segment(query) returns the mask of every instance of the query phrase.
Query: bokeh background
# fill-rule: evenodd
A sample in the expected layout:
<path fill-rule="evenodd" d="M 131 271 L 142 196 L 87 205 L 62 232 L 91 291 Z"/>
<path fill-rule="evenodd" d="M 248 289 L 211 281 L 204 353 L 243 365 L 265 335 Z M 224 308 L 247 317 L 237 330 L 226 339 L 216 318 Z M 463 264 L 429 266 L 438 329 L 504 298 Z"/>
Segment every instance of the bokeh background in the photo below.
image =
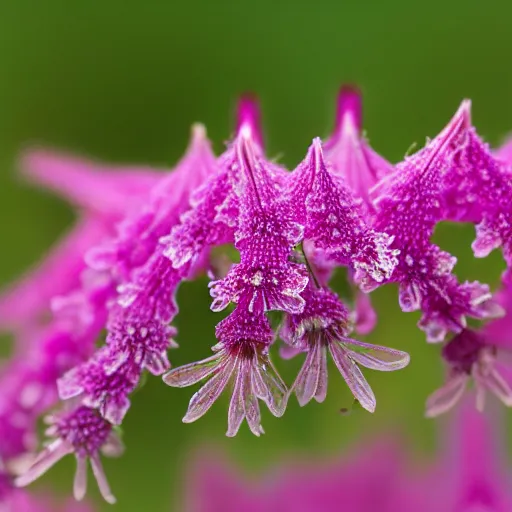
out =
<path fill-rule="evenodd" d="M 172 165 L 183 152 L 192 122 L 203 121 L 219 152 L 231 133 L 235 97 L 247 89 L 258 94 L 262 102 L 269 154 L 291 167 L 298 163 L 314 135 L 326 136 L 333 124 L 335 94 L 341 82 L 357 82 L 364 91 L 365 127 L 374 147 L 392 161 L 399 161 L 411 145 L 437 133 L 465 96 L 473 99 L 475 124 L 490 144 L 498 144 L 512 127 L 512 3 L 508 0 L 431 0 L 426 3 L 407 0 L 187 0 L 90 0 L 84 3 L 61 0 L 0 0 L 0 284 L 6 284 L 36 260 L 74 219 L 66 204 L 45 192 L 30 188 L 16 178 L 17 157 L 24 147 L 37 143 L 110 162 Z M 250 472 L 268 471 L 289 457 L 342 453 L 358 438 L 400 428 L 414 458 L 423 458 L 435 448 L 438 423 L 423 419 L 424 399 L 443 379 L 438 346 L 428 346 L 415 326 L 418 315 L 400 313 L 393 287 L 374 293 L 380 323 L 369 340 L 409 351 L 413 359 L 408 369 L 390 374 L 366 373 L 378 397 L 376 415 L 359 412 L 347 417 L 338 412 L 352 401 L 341 378 L 332 372 L 327 402 L 300 409 L 293 398 L 282 420 L 264 412 L 263 423 L 267 434 L 258 440 L 244 426 L 236 439 L 225 439 L 227 398 L 194 425 L 180 423 L 193 390 L 170 389 L 155 377 L 135 396 L 123 429 L 128 451 L 121 460 L 105 460 L 106 470 L 118 500 L 117 511 L 151 510 L 157 512 L 180 510 L 187 465 L 203 446 L 217 446 Z M 180 291 L 179 350 L 171 355 L 176 365 L 206 357 L 213 342 L 215 318 L 204 281 L 185 285 Z M 471 257 L 472 227 L 442 225 L 435 234 L 439 245 L 460 257 L 456 270 L 461 279 L 479 279 L 496 285 L 503 266 L 499 253 L 481 261 Z M 71 492 L 73 461 L 61 462 L 39 485 L 54 485 L 61 492 Z M 301 361 L 276 361 L 287 383 L 292 383 Z M 100 501 L 92 481 L 90 494 L 102 510 L 112 510 Z"/>

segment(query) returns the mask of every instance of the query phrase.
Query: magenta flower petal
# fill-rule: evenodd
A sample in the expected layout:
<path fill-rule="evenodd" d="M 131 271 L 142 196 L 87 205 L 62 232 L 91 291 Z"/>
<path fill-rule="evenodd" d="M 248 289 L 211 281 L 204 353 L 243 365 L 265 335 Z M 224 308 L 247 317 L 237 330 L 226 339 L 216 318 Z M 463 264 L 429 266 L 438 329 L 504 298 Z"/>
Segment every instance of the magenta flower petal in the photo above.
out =
<path fill-rule="evenodd" d="M 430 242 L 436 223 L 444 219 L 444 203 L 445 193 L 444 172 L 456 152 L 466 141 L 470 124 L 468 102 L 463 102 L 458 111 L 444 130 L 421 150 L 398 164 L 396 172 L 389 175 L 374 189 L 376 210 L 375 228 L 386 232 L 393 237 L 392 247 L 400 252 L 398 265 L 394 272 L 391 280 L 400 284 L 400 305 L 404 311 L 422 310 L 424 314 L 418 326 L 427 333 L 427 340 L 433 342 L 442 341 L 448 331 L 460 332 L 465 326 L 465 317 L 488 318 L 494 309 L 487 304 L 491 299 L 488 287 L 477 283 L 459 284 L 452 272 L 456 259 Z"/>
<path fill-rule="evenodd" d="M 390 277 L 396 264 L 397 250 L 389 248 L 393 240 L 384 233 L 376 232 L 369 228 L 353 196 L 342 180 L 332 173 L 324 159 L 320 139 L 315 139 L 305 159 L 291 175 L 289 181 L 289 196 L 295 207 L 295 216 L 298 222 L 306 226 L 304 238 L 313 241 L 316 247 L 325 251 L 329 258 L 342 265 L 350 265 L 356 272 L 356 280 L 368 291 L 376 286 L 370 283 L 379 283 Z"/>
<path fill-rule="evenodd" d="M 26 176 L 37 183 L 53 190 L 75 205 L 90 211 L 105 215 L 122 215 L 128 210 L 127 206 L 134 207 L 137 201 L 140 205 L 140 198 L 147 193 L 162 178 L 162 174 L 153 169 L 132 167 L 127 168 L 117 167 L 109 167 L 69 156 L 61 155 L 47 151 L 36 150 L 27 153 L 22 162 L 22 167 Z"/>
<path fill-rule="evenodd" d="M 355 87 L 343 86 L 340 91 L 338 98 L 338 106 L 334 134 L 324 143 L 325 156 L 332 166 L 332 172 L 342 177 L 354 196 L 361 199 L 369 212 L 373 211 L 369 192 L 378 181 L 393 171 L 393 166 L 371 148 L 361 133 L 362 125 L 362 110 L 360 93 Z"/>

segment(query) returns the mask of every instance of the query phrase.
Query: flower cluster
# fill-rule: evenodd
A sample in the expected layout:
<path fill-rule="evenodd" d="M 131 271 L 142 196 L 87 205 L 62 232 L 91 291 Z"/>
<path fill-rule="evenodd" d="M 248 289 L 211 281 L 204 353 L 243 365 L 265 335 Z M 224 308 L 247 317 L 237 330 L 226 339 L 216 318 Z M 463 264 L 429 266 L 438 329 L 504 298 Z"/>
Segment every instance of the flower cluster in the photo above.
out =
<path fill-rule="evenodd" d="M 512 300 L 506 271 L 502 296 L 494 299 L 487 284 L 459 281 L 452 271 L 457 259 L 430 241 L 437 222 L 448 220 L 476 223 L 477 237 L 472 249 L 479 258 L 501 245 L 508 266 L 512 261 L 509 197 L 511 182 L 507 148 L 494 153 L 478 138 L 470 120 L 470 103 L 465 101 L 443 131 L 419 151 L 393 166 L 370 147 L 362 132 L 361 97 L 356 89 L 344 86 L 339 95 L 335 129 L 325 141 L 315 137 L 302 162 L 291 172 L 266 157 L 258 103 L 248 96 L 240 99 L 234 135 L 223 154 L 215 156 L 202 125 L 194 125 L 188 150 L 170 173 L 134 167 L 115 169 L 39 151 L 28 152 L 22 163 L 28 177 L 64 195 L 79 211 L 77 225 L 39 267 L 0 296 L 0 325 L 16 336 L 16 354 L 0 376 L 5 381 L 0 402 L 0 456 L 8 460 L 35 450 L 37 417 L 64 401 L 51 415 L 48 434 L 53 440 L 15 481 L 23 487 L 68 453 L 76 456 L 75 498 L 85 495 L 85 465 L 88 459 L 105 500 L 115 501 L 102 470 L 99 453 L 121 454 L 118 429 L 130 407 L 130 397 L 147 371 L 175 388 L 203 384 L 193 396 L 183 422 L 192 422 L 203 416 L 226 388 L 231 389 L 227 434 L 234 437 L 245 419 L 253 435 L 262 435 L 260 402 L 275 416 L 283 416 L 292 391 L 301 405 L 326 399 L 329 357 L 356 399 L 365 410 L 374 412 L 377 400 L 360 367 L 383 371 L 403 369 L 410 361 L 406 352 L 354 339 L 354 334 L 369 334 L 378 319 L 368 294 L 388 282 L 398 284 L 399 304 L 404 312 L 421 310 L 420 326 L 429 342 L 445 342 L 442 353 L 449 367 L 448 383 L 428 400 L 427 414 L 433 416 L 448 409 L 459 398 L 470 374 L 477 381 L 477 406 L 481 408 L 485 389 L 494 393 L 507 405 L 512 405 L 512 392 L 495 367 L 499 351 L 492 340 L 492 323 L 478 332 L 468 329 L 466 318 L 487 319 L 500 316 Z M 212 356 L 171 369 L 167 350 L 177 347 L 173 322 L 178 312 L 175 293 L 182 282 L 204 272 L 210 277 L 211 311 L 229 313 L 217 324 Z M 272 361 L 271 347 L 280 338 L 282 356 L 304 355 L 304 364 L 289 390 Z M 343 301 L 330 286 L 335 271 L 344 272 L 352 294 Z M 269 312 L 277 312 L 281 324 L 272 324 Z M 233 259 L 233 250 L 222 251 L 230 243 L 239 254 Z"/>

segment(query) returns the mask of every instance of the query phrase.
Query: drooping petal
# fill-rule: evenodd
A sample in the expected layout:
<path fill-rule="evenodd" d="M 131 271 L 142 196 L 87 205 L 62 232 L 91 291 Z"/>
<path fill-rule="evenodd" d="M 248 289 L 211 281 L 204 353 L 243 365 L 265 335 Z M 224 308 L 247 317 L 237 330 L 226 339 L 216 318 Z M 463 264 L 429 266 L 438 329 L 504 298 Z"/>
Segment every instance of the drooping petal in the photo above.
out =
<path fill-rule="evenodd" d="M 73 452 L 73 448 L 72 445 L 61 440 L 57 439 L 42 451 L 33 465 L 23 474 L 15 479 L 15 485 L 19 487 L 23 487 L 33 482 L 65 456 Z"/>
<path fill-rule="evenodd" d="M 100 458 L 97 454 L 91 454 L 90 460 L 93 473 L 99 488 L 101 494 L 107 503 L 112 504 L 116 504 L 116 498 L 112 493 L 105 474 Z"/>
<path fill-rule="evenodd" d="M 444 413 L 451 409 L 461 398 L 466 388 L 468 380 L 468 375 L 462 372 L 453 372 L 448 378 L 448 379 L 444 385 L 429 396 L 426 405 L 426 417 L 432 418 Z"/>
<path fill-rule="evenodd" d="M 87 461 L 85 457 L 77 456 L 76 461 L 77 466 L 74 479 L 73 488 L 73 493 L 74 497 L 77 501 L 81 501 L 85 496 L 87 489 Z"/>
<path fill-rule="evenodd" d="M 292 389 L 296 394 L 299 404 L 302 406 L 306 405 L 317 394 L 319 383 L 321 377 L 322 363 L 324 349 L 321 342 L 312 343 L 307 353 L 305 361 L 292 387 Z"/>
<path fill-rule="evenodd" d="M 288 397 L 288 391 L 286 385 L 278 373 L 268 356 L 264 354 L 258 354 L 258 363 L 255 372 L 256 378 L 260 383 L 258 387 L 261 393 L 258 397 L 266 403 L 271 413 L 277 417 L 281 417 L 284 413 L 286 408 Z"/>
<path fill-rule="evenodd" d="M 225 362 L 224 358 L 217 354 L 215 354 L 201 361 L 192 363 L 179 367 L 173 369 L 168 372 L 162 377 L 164 382 L 170 386 L 175 387 L 186 387 L 197 383 L 218 370 Z"/>
<path fill-rule="evenodd" d="M 247 368 L 241 368 L 249 363 L 242 360 L 238 362 L 238 368 L 235 369 L 234 387 L 230 403 L 228 414 L 228 429 L 226 435 L 229 437 L 233 437 L 237 434 L 240 427 L 245 416 L 245 388 L 247 377 L 250 378 L 250 374 L 247 370 Z"/>
<path fill-rule="evenodd" d="M 367 368 L 382 371 L 393 371 L 401 369 L 409 365 L 410 357 L 408 353 L 387 347 L 362 342 L 349 338 L 343 338 L 339 340 L 345 344 L 347 349 L 350 350 L 350 358 Z"/>
<path fill-rule="evenodd" d="M 371 412 L 375 412 L 376 402 L 374 393 L 356 363 L 351 357 L 351 353 L 346 350 L 341 343 L 334 342 L 329 344 L 331 355 L 338 369 L 351 391 L 362 407 Z"/>
<path fill-rule="evenodd" d="M 494 367 L 492 367 L 482 371 L 480 368 L 476 367 L 474 372 L 472 374 L 475 379 L 479 384 L 492 393 L 504 404 L 508 407 L 512 407 L 512 390 L 510 386 L 506 381 Z"/>
<path fill-rule="evenodd" d="M 236 355 L 235 357 L 227 357 L 222 365 L 216 371 L 209 381 L 200 388 L 194 395 L 191 400 L 186 414 L 182 421 L 185 423 L 190 423 L 202 417 L 211 407 L 220 395 L 226 386 L 238 362 Z"/>

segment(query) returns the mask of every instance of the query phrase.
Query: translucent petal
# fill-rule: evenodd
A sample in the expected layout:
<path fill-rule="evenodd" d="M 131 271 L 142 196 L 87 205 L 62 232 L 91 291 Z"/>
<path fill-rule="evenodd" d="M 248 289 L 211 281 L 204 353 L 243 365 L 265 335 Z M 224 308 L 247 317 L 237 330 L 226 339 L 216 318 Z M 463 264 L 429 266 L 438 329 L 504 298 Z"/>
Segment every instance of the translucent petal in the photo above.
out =
<path fill-rule="evenodd" d="M 367 368 L 382 371 L 392 371 L 401 369 L 408 365 L 410 358 L 409 354 L 405 352 L 382 346 L 369 344 L 348 338 L 342 338 L 341 342 L 347 345 L 346 347 L 350 352 L 350 358 L 354 360 L 359 364 Z M 361 352 L 353 350 L 352 347 L 357 347 L 363 349 Z"/>
<path fill-rule="evenodd" d="M 305 406 L 316 395 L 320 374 L 320 369 L 322 354 L 321 342 L 318 342 L 311 345 L 303 365 L 292 387 L 297 397 L 300 406 Z"/>
<path fill-rule="evenodd" d="M 107 503 L 112 504 L 116 504 L 116 498 L 112 493 L 104 472 L 102 464 L 100 458 L 98 454 L 93 454 L 90 458 L 92 470 L 98 485 L 101 494 Z"/>
<path fill-rule="evenodd" d="M 172 369 L 163 376 L 163 381 L 170 386 L 175 387 L 186 387 L 195 384 L 212 374 L 218 367 L 224 363 L 225 355 L 223 354 L 216 354 L 201 361 L 192 363 L 176 368 Z"/>
<path fill-rule="evenodd" d="M 244 403 L 246 419 L 250 429 L 254 435 L 258 436 L 262 433 L 260 409 L 256 394 L 253 388 L 254 382 L 252 376 L 254 373 L 254 367 L 252 371 L 247 373 L 244 384 Z"/>
<path fill-rule="evenodd" d="M 320 359 L 320 363 L 319 376 L 317 388 L 316 393 L 314 397 L 317 402 L 322 403 L 325 399 L 327 394 L 328 382 L 327 357 L 327 350 L 325 346 L 322 346 L 320 350 L 321 354 Z"/>
<path fill-rule="evenodd" d="M 18 487 L 23 487 L 33 482 L 43 474 L 66 455 L 72 453 L 73 449 L 71 445 L 59 439 L 51 443 L 37 458 L 34 464 L 29 468 L 27 472 L 15 479 L 15 485 Z"/>
<path fill-rule="evenodd" d="M 333 342 L 329 344 L 330 352 L 337 367 L 356 399 L 360 402 L 361 406 L 370 412 L 375 412 L 376 400 L 373 392 L 371 388 L 355 362 L 341 343 Z"/>
<path fill-rule="evenodd" d="M 228 414 L 228 429 L 226 435 L 229 437 L 234 437 L 237 433 L 245 416 L 244 396 L 245 394 L 246 376 L 248 376 L 248 367 L 249 362 L 243 360 L 239 362 L 238 367 L 235 371 L 236 373 L 234 388 L 230 403 Z"/>
<path fill-rule="evenodd" d="M 189 404 L 188 410 L 183 420 L 184 423 L 190 423 L 197 420 L 205 414 L 217 399 L 227 384 L 233 372 L 234 367 L 238 357 L 228 357 L 225 362 L 218 370 L 216 374 L 194 394 Z"/>
<path fill-rule="evenodd" d="M 467 385 L 468 377 L 466 373 L 453 373 L 448 379 L 444 386 L 437 390 L 428 397 L 426 405 L 426 417 L 435 417 L 451 409 L 460 399 Z"/>
<path fill-rule="evenodd" d="M 266 396 L 260 396 L 266 403 L 271 413 L 276 416 L 279 417 L 283 415 L 287 406 L 288 392 L 287 387 L 277 372 L 277 371 L 268 357 L 264 355 L 259 355 L 258 365 L 257 369 L 266 390 Z"/>
<path fill-rule="evenodd" d="M 85 497 L 87 486 L 87 461 L 85 457 L 77 456 L 76 459 L 77 466 L 73 486 L 73 493 L 74 497 L 77 501 L 81 501 Z"/>
<path fill-rule="evenodd" d="M 508 407 L 512 407 L 512 390 L 504 378 L 500 375 L 496 369 L 492 368 L 492 369 L 486 376 L 482 378 L 482 382 L 488 390 L 492 392 L 496 396 Z"/>

